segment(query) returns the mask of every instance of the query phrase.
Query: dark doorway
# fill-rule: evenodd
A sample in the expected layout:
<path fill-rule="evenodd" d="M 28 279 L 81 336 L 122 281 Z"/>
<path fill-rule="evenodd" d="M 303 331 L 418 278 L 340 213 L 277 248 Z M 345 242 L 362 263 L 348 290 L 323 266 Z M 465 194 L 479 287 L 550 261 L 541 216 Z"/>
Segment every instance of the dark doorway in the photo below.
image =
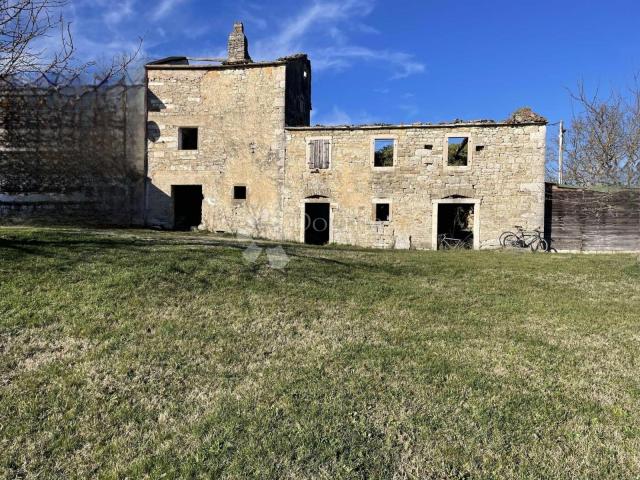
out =
<path fill-rule="evenodd" d="M 305 244 L 322 245 L 329 243 L 330 237 L 330 203 L 305 203 Z"/>
<path fill-rule="evenodd" d="M 461 248 L 472 249 L 474 244 L 473 228 L 474 226 L 474 204 L 438 204 L 438 249 L 457 248 Z"/>
<path fill-rule="evenodd" d="M 203 198 L 201 185 L 174 185 L 172 188 L 172 195 L 174 207 L 174 229 L 179 230 L 189 230 L 200 225 L 202 220 L 202 202 Z"/>

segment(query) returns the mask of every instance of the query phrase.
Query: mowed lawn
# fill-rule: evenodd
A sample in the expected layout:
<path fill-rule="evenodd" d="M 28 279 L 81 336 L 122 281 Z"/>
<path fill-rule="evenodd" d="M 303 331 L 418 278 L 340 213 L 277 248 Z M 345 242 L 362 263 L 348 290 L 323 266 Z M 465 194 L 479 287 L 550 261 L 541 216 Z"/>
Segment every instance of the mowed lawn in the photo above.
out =
<path fill-rule="evenodd" d="M 392 252 L 339 247 L 321 248 L 283 245 L 290 261 L 284 270 L 271 268 L 265 252 L 252 264 L 243 255 L 246 243 L 207 235 L 143 231 L 1 228 L 0 241 L 0 475 L 9 478 L 223 478 L 631 478 L 640 477 L 640 262 L 636 255 L 564 255 L 497 252 Z"/>

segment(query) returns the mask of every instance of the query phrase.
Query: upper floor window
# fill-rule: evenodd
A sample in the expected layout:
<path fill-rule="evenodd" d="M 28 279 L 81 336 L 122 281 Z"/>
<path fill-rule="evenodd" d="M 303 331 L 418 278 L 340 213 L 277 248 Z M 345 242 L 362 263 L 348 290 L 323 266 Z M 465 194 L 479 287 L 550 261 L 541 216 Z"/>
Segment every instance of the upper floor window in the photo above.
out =
<path fill-rule="evenodd" d="M 331 160 L 331 139 L 327 138 L 319 138 L 317 139 L 311 139 L 308 144 L 308 164 L 310 169 L 329 169 Z"/>
<path fill-rule="evenodd" d="M 374 139 L 373 142 L 374 167 L 380 168 L 381 167 L 394 167 L 396 156 L 396 141 L 392 138 L 381 139 Z"/>
<path fill-rule="evenodd" d="M 469 165 L 469 137 L 463 136 L 458 137 L 452 136 L 447 138 L 447 166 L 460 167 Z"/>
<path fill-rule="evenodd" d="M 179 129 L 179 137 L 178 146 L 179 150 L 198 150 L 198 127 L 183 127 Z"/>

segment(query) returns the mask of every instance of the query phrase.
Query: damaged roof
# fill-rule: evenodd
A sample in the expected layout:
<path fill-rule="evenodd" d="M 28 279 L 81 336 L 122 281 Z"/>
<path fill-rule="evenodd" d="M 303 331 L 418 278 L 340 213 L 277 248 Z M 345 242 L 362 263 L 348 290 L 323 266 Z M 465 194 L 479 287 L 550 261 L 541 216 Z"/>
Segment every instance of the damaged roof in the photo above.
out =
<path fill-rule="evenodd" d="M 499 121 L 488 119 L 468 120 L 456 119 L 452 121 L 448 121 L 435 123 L 427 122 L 420 122 L 408 124 L 392 124 L 380 123 L 348 125 L 319 125 L 304 127 L 287 127 L 287 129 L 294 130 L 337 130 L 362 129 L 366 130 L 381 129 L 431 128 L 454 127 L 473 127 L 498 126 L 546 125 L 548 122 L 546 118 L 534 112 L 528 106 L 515 110 L 506 120 Z"/>
<path fill-rule="evenodd" d="M 226 59 L 222 58 L 201 58 L 182 56 L 172 56 L 149 62 L 145 64 L 145 68 L 158 69 L 213 69 L 246 68 L 283 65 L 287 63 L 301 60 L 308 61 L 308 54 L 300 53 L 286 56 L 270 61 L 255 61 L 239 63 L 225 63 Z"/>

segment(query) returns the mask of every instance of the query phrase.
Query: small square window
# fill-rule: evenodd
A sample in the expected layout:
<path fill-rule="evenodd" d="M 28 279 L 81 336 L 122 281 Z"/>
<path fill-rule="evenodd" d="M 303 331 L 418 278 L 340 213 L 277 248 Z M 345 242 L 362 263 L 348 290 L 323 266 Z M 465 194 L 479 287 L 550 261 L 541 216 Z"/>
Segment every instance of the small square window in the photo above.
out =
<path fill-rule="evenodd" d="M 233 198 L 236 200 L 245 200 L 247 197 L 247 187 L 245 186 L 234 186 L 233 189 Z"/>
<path fill-rule="evenodd" d="M 394 164 L 394 157 L 395 141 L 392 139 L 376 139 L 374 142 L 374 167 L 392 167 Z"/>
<path fill-rule="evenodd" d="M 194 127 L 184 127 L 179 129 L 179 150 L 198 150 L 198 128 Z"/>
<path fill-rule="evenodd" d="M 468 166 L 469 142 L 469 137 L 450 137 L 448 140 L 448 166 Z"/>
<path fill-rule="evenodd" d="M 390 203 L 376 203 L 375 206 L 375 221 L 390 221 Z"/>

